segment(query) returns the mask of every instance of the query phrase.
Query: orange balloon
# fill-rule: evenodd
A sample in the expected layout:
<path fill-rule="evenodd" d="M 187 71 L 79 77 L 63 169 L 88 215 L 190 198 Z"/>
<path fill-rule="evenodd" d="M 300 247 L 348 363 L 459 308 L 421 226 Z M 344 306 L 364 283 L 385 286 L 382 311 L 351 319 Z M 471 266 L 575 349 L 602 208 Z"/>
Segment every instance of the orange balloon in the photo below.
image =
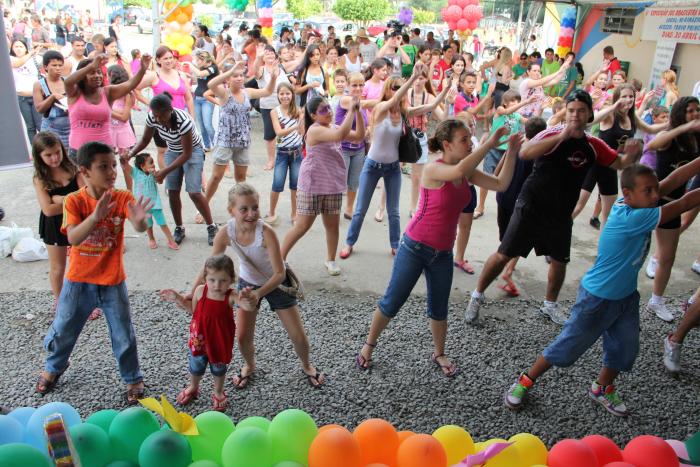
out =
<path fill-rule="evenodd" d="M 176 18 L 177 23 L 184 24 L 188 22 L 190 18 L 189 17 L 188 15 L 182 12 L 179 12 Z"/>
<path fill-rule="evenodd" d="M 318 434 L 322 433 L 324 431 L 336 428 L 340 428 L 344 430 L 350 432 L 346 428 L 340 425 L 336 424 L 328 424 L 330 425 L 325 425 L 319 428 L 318 430 Z"/>
<path fill-rule="evenodd" d="M 181 8 L 177 7 L 179 8 L 175 8 L 166 18 L 166 21 L 171 22 L 176 20 L 178 16 L 181 12 Z M 165 12 L 170 11 L 170 9 L 166 8 Z"/>
<path fill-rule="evenodd" d="M 430 435 L 424 434 L 417 434 L 406 439 L 399 447 L 397 454 L 397 463 L 398 467 L 447 467 L 447 455 L 443 447 L 438 440 Z"/>
<path fill-rule="evenodd" d="M 312 443 L 309 449 L 308 457 L 309 467 L 325 467 L 329 466 L 340 467 L 360 467 L 360 448 L 358 442 L 348 430 L 342 427 L 336 427 L 334 428 L 329 428 L 317 434 Z"/>
<path fill-rule="evenodd" d="M 399 445 L 399 437 L 394 427 L 388 422 L 382 419 L 368 419 L 357 426 L 352 434 L 358 442 L 360 447 L 362 465 L 374 463 L 382 463 L 392 467 L 396 466 L 396 452 Z"/>
<path fill-rule="evenodd" d="M 400 444 L 408 438 L 417 434 L 411 431 L 400 431 L 399 433 L 398 431 L 399 443 Z"/>
<path fill-rule="evenodd" d="M 181 7 L 181 10 L 185 13 L 191 18 L 193 14 L 193 5 L 191 4 L 188 5 L 184 7 Z"/>

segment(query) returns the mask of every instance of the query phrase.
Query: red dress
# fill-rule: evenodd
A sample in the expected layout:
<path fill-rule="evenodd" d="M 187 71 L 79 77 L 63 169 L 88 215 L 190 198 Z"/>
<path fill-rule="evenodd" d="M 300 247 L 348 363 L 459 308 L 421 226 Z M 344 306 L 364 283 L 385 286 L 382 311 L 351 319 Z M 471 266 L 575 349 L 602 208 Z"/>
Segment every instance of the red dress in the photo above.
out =
<path fill-rule="evenodd" d="M 206 283 L 202 296 L 198 302 L 191 321 L 188 345 L 193 356 L 206 355 L 210 364 L 229 364 L 232 358 L 235 330 L 233 307 L 229 305 L 229 296 L 232 290 L 226 292 L 225 299 L 220 301 L 211 299 L 207 296 L 208 289 Z"/>

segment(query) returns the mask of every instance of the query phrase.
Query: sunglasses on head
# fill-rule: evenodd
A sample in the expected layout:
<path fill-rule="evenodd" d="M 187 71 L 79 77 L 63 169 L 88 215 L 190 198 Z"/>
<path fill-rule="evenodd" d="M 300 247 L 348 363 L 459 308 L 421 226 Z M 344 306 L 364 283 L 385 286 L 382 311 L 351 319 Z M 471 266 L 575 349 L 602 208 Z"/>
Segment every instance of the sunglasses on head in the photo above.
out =
<path fill-rule="evenodd" d="M 317 108 L 315 114 L 324 116 L 329 114 L 330 112 L 330 106 L 327 104 L 320 104 Z"/>
<path fill-rule="evenodd" d="M 393 91 L 398 91 L 401 87 L 401 85 L 399 84 L 395 84 L 390 87 L 390 89 Z"/>

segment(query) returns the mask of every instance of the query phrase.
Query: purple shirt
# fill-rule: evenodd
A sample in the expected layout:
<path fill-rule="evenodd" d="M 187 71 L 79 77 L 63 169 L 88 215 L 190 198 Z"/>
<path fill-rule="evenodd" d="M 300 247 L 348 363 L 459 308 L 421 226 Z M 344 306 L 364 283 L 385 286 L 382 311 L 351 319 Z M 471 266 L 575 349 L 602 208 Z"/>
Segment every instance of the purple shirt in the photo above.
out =
<path fill-rule="evenodd" d="M 341 143 L 341 148 L 346 151 L 358 151 L 365 148 L 365 144 L 364 140 L 359 143 L 343 140 Z M 335 110 L 335 124 L 339 126 L 342 125 L 343 122 L 347 113 L 347 110 L 343 108 L 339 103 Z M 361 109 L 361 113 L 365 124 L 365 128 L 367 128 L 368 122 L 367 114 L 366 109 Z M 352 130 L 356 130 L 356 117 L 353 119 Z"/>

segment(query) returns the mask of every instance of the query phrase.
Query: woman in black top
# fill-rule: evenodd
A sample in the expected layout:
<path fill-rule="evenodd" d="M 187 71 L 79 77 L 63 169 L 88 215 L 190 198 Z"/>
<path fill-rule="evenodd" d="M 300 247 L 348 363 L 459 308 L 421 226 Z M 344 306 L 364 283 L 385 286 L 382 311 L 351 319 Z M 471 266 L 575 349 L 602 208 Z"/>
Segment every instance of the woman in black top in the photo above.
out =
<path fill-rule="evenodd" d="M 207 86 L 209 81 L 219 74 L 218 66 L 214 63 L 214 58 L 209 52 L 201 50 L 196 55 L 196 67 L 192 67 L 192 76 L 197 79 L 197 86 L 194 93 L 195 119 L 203 140 L 205 151 L 211 151 L 214 141 L 214 129 L 212 121 L 214 109 L 214 104 L 206 99 L 204 95 L 208 88 Z"/>

